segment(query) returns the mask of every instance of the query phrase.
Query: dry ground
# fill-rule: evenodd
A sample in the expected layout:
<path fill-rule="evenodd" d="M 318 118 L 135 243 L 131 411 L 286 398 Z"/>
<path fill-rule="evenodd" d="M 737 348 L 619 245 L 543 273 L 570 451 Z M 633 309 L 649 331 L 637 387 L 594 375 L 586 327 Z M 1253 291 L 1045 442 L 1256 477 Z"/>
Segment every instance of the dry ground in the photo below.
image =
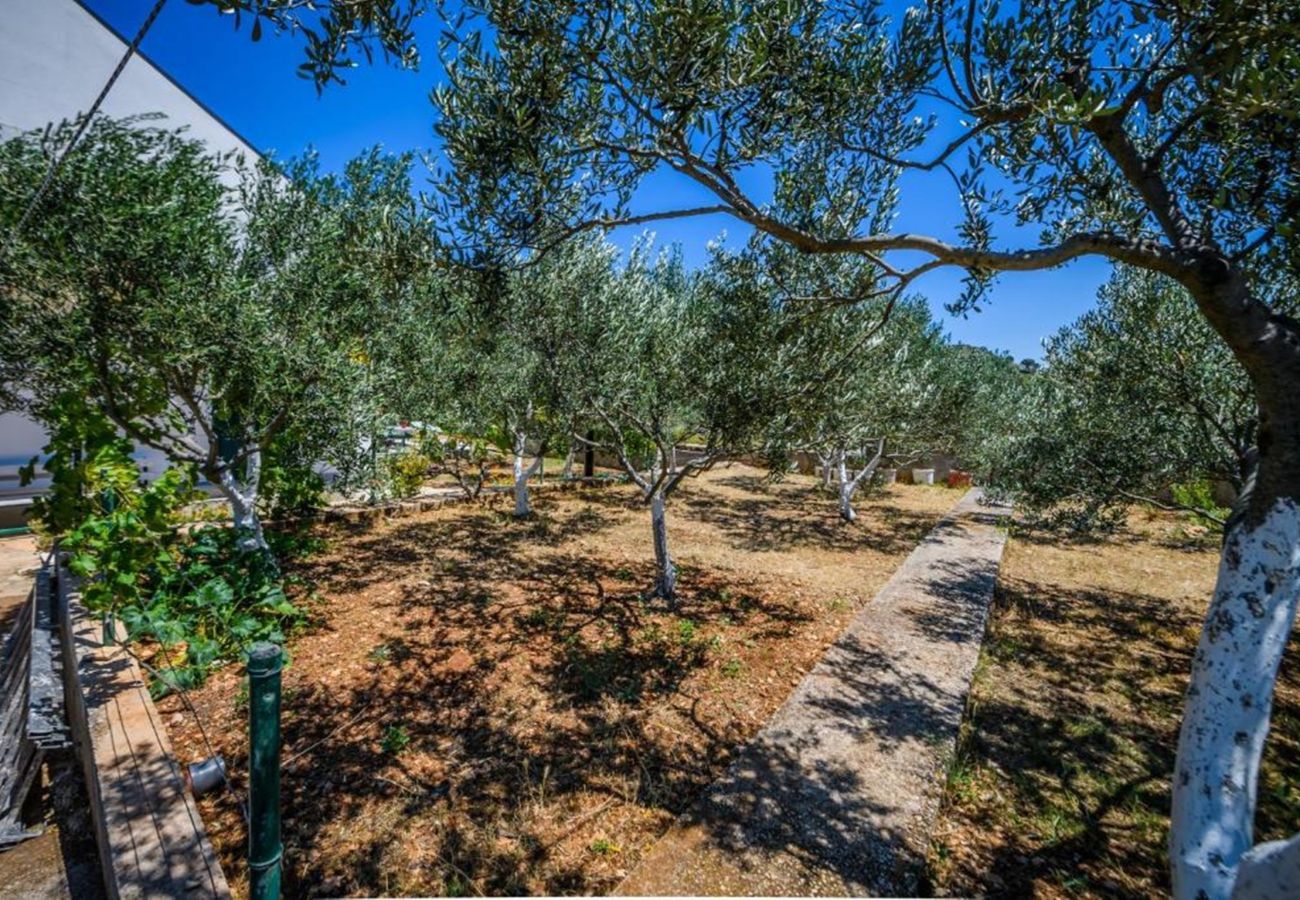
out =
<path fill-rule="evenodd" d="M 449 507 L 364 528 L 328 527 L 324 551 L 296 569 L 317 586 L 314 627 L 290 643 L 292 663 L 285 676 L 283 779 L 286 895 L 591 893 L 609 890 L 760 727 L 861 605 L 870 599 L 910 550 L 962 494 L 942 488 L 892 486 L 863 501 L 855 525 L 840 524 L 829 497 L 815 493 L 810 478 L 769 486 L 758 470 L 731 465 L 689 483 L 669 505 L 669 534 L 682 568 L 680 608 L 642 602 L 639 594 L 652 580 L 649 514 L 627 486 L 535 495 L 536 517 L 513 522 L 506 496 L 475 506 Z M 246 694 L 233 666 L 191 696 L 244 790 Z M 205 821 L 236 892 L 245 885 L 244 827 L 227 795 L 202 798 Z M 172 697 L 161 704 L 182 761 L 205 755 L 192 720 Z"/>
<path fill-rule="evenodd" d="M 1190 537 L 1183 519 L 1145 513 L 1132 515 L 1128 533 L 1092 543 L 1068 542 L 1019 533 L 1008 544 L 959 752 L 950 769 L 946 803 L 931 853 L 931 875 L 937 894 L 1021 897 L 1152 897 L 1169 895 L 1164 853 L 1168 827 L 1168 795 L 1182 699 L 1201 618 L 1210 596 L 1217 566 L 1217 542 L 1210 536 Z M 1300 831 L 1300 647 L 1293 643 L 1284 666 L 1260 788 L 1261 805 L 1257 839 L 1272 839 Z"/>

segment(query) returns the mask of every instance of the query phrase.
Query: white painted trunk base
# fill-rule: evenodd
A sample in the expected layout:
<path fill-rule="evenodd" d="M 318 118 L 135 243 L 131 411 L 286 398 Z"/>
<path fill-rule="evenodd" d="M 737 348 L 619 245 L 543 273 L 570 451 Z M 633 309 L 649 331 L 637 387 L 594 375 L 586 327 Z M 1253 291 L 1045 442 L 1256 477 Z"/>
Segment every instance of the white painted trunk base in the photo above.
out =
<path fill-rule="evenodd" d="M 1174 778 L 1170 847 L 1174 896 L 1180 900 L 1218 900 L 1232 896 L 1239 868 L 1244 862 L 1251 888 L 1244 879 L 1237 897 L 1300 897 L 1300 882 L 1294 877 L 1300 865 L 1300 849 L 1269 845 L 1250 854 L 1260 756 L 1268 730 L 1276 675 L 1295 617 L 1300 585 L 1300 507 L 1290 500 L 1279 500 L 1261 523 L 1253 527 L 1235 525 L 1225 541 L 1215 592 L 1210 604 L 1194 660 L 1181 729 Z"/>
<path fill-rule="evenodd" d="M 240 535 L 236 546 L 242 551 L 249 552 L 253 551 L 268 552 L 269 546 L 266 541 L 257 511 L 258 485 L 256 474 L 260 467 L 260 459 L 254 461 L 255 454 L 250 454 L 248 465 L 250 476 L 242 484 L 228 469 L 223 471 L 218 482 L 219 488 L 230 504 L 233 526 Z"/>
<path fill-rule="evenodd" d="M 545 447 L 541 448 L 531 464 L 526 463 L 526 435 L 522 432 L 516 432 L 514 445 L 513 464 L 515 508 L 515 518 L 526 518 L 531 515 L 531 510 L 528 484 L 529 480 L 540 468 L 543 462 Z"/>
<path fill-rule="evenodd" d="M 677 577 L 677 572 L 669 551 L 666 524 L 665 498 L 661 495 L 656 495 L 651 498 L 652 527 L 656 564 L 656 579 L 654 591 L 655 596 L 670 600 L 675 599 L 675 588 Z"/>
<path fill-rule="evenodd" d="M 856 520 L 856 511 L 852 504 L 854 492 L 856 484 L 852 482 L 842 482 L 839 487 L 838 491 L 839 495 L 839 512 L 842 519 L 847 522 L 852 522 Z"/>
<path fill-rule="evenodd" d="M 531 512 L 528 485 L 529 470 L 525 467 L 523 457 L 516 453 L 513 467 L 515 508 L 514 515 L 518 518 L 527 518 Z"/>

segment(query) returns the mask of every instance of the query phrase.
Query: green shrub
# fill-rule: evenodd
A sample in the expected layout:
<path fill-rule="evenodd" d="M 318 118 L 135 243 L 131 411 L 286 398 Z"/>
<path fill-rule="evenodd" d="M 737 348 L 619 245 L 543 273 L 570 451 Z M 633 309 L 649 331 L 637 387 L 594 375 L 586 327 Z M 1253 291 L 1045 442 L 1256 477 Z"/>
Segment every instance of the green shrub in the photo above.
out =
<path fill-rule="evenodd" d="M 1230 511 L 1217 503 L 1214 496 L 1213 486 L 1208 479 L 1199 479 L 1172 485 L 1170 490 L 1174 502 L 1180 506 L 1196 510 L 1203 510 L 1221 520 L 1226 518 Z M 1201 515 L 1194 514 L 1197 523 L 1209 527 L 1217 527 L 1217 523 Z"/>
<path fill-rule="evenodd" d="M 410 497 L 420 489 L 429 475 L 435 462 L 423 453 L 415 450 L 408 450 L 390 457 L 386 460 L 386 468 L 394 494 L 399 497 Z"/>
<path fill-rule="evenodd" d="M 140 484 L 137 466 L 118 444 L 98 449 L 81 471 L 84 502 L 81 521 L 62 536 L 62 546 L 70 555 L 69 570 L 86 580 L 81 594 L 89 611 L 114 615 L 125 625 L 130 641 L 155 641 L 165 652 L 150 687 L 156 693 L 198 685 L 216 666 L 239 659 L 254 641 L 284 642 L 286 629 L 302 622 L 302 612 L 287 599 L 275 559 L 268 554 L 243 552 L 236 547 L 237 534 L 230 528 L 207 526 L 186 533 L 176 529 L 183 507 L 195 498 L 194 480 L 188 472 L 173 467 L 152 483 Z"/>
<path fill-rule="evenodd" d="M 323 478 L 309 465 L 294 464 L 284 465 L 276 463 L 263 468 L 261 487 L 261 501 L 270 518 L 275 519 L 306 515 L 320 509 L 324 502 L 325 484 Z"/>

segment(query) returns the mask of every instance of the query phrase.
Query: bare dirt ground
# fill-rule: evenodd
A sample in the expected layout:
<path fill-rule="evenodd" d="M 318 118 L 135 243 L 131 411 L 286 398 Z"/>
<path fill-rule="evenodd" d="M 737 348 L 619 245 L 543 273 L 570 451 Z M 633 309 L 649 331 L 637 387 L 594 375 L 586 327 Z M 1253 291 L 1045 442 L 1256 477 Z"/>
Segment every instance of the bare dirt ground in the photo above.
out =
<path fill-rule="evenodd" d="M 291 664 L 285 675 L 283 787 L 286 895 L 600 893 L 612 888 L 775 710 L 862 604 L 867 603 L 910 550 L 962 494 L 942 488 L 891 486 L 862 502 L 854 525 L 841 524 L 831 501 L 803 477 L 770 486 L 756 469 L 730 465 L 690 482 L 669 505 L 669 535 L 682 569 L 678 609 L 640 599 L 652 579 L 649 515 L 633 490 L 622 486 L 535 495 L 535 518 L 515 523 L 505 496 L 368 526 L 321 528 L 327 549 L 295 569 L 316 587 L 313 628 L 290 642 Z M 244 791 L 246 695 L 240 673 L 232 666 L 191 696 Z M 245 888 L 245 828 L 229 796 L 216 793 L 200 800 L 209 833 L 237 894 Z M 183 762 L 207 754 L 191 718 L 173 696 L 160 704 Z"/>
<path fill-rule="evenodd" d="M 1019 897 L 1152 897 L 1168 895 L 1165 849 L 1169 821 L 1169 782 L 1190 662 L 1217 570 L 1217 542 L 1212 535 L 1189 535 L 1185 518 L 1135 512 L 1128 533 L 1093 542 L 1070 542 L 1033 534 L 1016 534 L 1008 545 L 957 758 L 950 767 L 945 809 L 935 834 L 930 860 L 932 884 L 938 894 Z M 1276 839 L 1300 831 L 1300 642 L 1293 642 L 1284 664 L 1261 778 L 1256 840 Z"/>

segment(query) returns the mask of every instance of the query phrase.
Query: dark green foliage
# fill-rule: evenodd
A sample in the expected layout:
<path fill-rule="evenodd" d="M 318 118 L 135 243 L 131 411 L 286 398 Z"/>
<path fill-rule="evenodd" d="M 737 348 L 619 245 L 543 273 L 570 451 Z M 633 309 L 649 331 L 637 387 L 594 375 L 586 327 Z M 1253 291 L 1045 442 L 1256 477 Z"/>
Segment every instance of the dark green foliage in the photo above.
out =
<path fill-rule="evenodd" d="M 1249 476 L 1257 425 L 1257 408 L 1244 370 L 1203 319 L 1193 315 L 1192 300 L 1179 285 L 1163 277 L 1124 267 L 1101 289 L 1098 306 L 1049 340 L 1044 368 L 1025 377 L 1028 387 L 1003 439 L 994 443 L 993 480 L 1043 524 L 1078 531 L 1111 529 L 1122 522 L 1128 505 L 1144 502 L 1184 509 L 1221 527 L 1226 513 L 1211 495 L 1213 483 L 1240 490 Z M 1284 309 L 1295 304 L 1292 297 L 1281 297 Z"/>
<path fill-rule="evenodd" d="M 155 643 L 161 647 L 150 689 L 157 692 L 197 685 L 214 667 L 237 659 L 256 640 L 284 641 L 285 631 L 302 621 L 302 612 L 286 597 L 278 568 L 269 555 L 237 550 L 235 529 L 207 526 L 188 531 L 182 529 L 182 508 L 199 497 L 190 474 L 174 467 L 152 482 L 144 483 L 125 443 L 117 439 L 85 451 L 89 456 L 75 468 L 61 471 L 67 477 L 59 494 L 79 497 L 78 503 L 48 503 L 41 508 L 45 529 L 59 529 L 62 549 L 70 553 L 69 570 L 83 578 L 83 600 L 90 611 L 113 616 L 126 627 L 129 641 Z"/>
<path fill-rule="evenodd" d="M 46 408 L 51 397 L 81 396 L 136 444 L 159 450 L 174 464 L 192 465 L 230 500 L 235 517 L 260 545 L 255 513 L 264 474 L 273 482 L 272 513 L 304 509 L 318 491 L 309 470 L 321 460 L 354 474 L 385 382 L 374 373 L 385 336 L 403 323 L 430 270 L 430 238 L 411 191 L 410 158 L 364 153 L 336 174 L 322 174 L 313 156 L 283 164 L 217 155 L 183 133 L 152 127 L 149 121 L 100 119 L 90 125 L 33 219 L 0 257 L 0 294 L 14 338 L 0 345 L 0 370 L 32 416 L 56 424 L 59 410 Z M 0 144 L 0 229 L 13 227 L 57 147 L 69 139 L 77 122 L 63 122 L 44 133 L 22 134 Z"/>
<path fill-rule="evenodd" d="M 109 454 L 114 462 L 129 460 L 131 443 L 120 436 L 111 422 L 80 395 L 68 391 L 45 402 L 42 419 L 49 432 L 48 443 L 42 448 L 43 468 L 51 474 L 50 491 L 32 501 L 31 520 L 49 534 L 62 534 L 86 519 L 91 513 L 94 500 L 86 491 L 87 472 L 96 454 Z M 20 481 L 25 487 L 34 480 L 42 457 L 35 457 L 20 472 Z"/>
<path fill-rule="evenodd" d="M 281 436 L 270 446 L 263 464 L 260 501 L 269 518 L 274 519 L 306 515 L 316 512 L 324 503 L 325 484 L 321 475 L 316 471 L 309 443 L 291 441 L 288 436 Z"/>

